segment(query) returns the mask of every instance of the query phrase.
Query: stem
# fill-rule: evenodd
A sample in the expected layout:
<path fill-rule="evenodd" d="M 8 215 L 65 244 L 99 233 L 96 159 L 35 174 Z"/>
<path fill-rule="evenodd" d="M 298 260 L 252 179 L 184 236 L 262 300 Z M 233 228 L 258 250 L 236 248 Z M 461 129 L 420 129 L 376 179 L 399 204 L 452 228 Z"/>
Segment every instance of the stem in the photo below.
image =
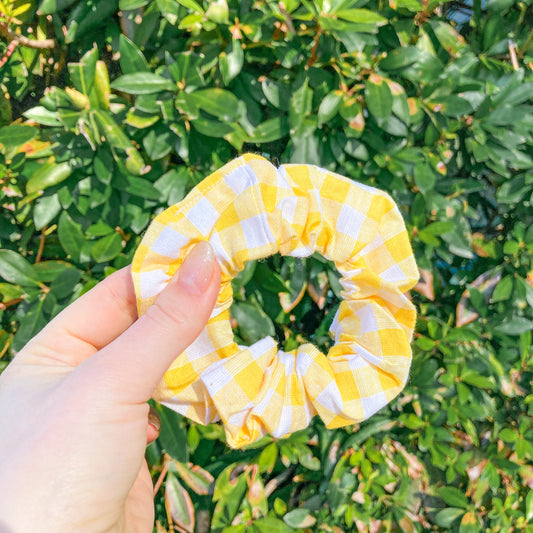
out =
<path fill-rule="evenodd" d="M 516 45 L 513 41 L 509 40 L 508 41 L 509 54 L 512 66 L 515 71 L 519 70 L 519 65 L 516 52 Z"/>
<path fill-rule="evenodd" d="M 121 237 L 125 242 L 128 242 L 130 238 L 130 236 L 125 233 L 123 229 L 118 226 L 115 229 L 115 230 Z"/>
<path fill-rule="evenodd" d="M 47 226 L 45 226 L 41 231 L 40 243 L 39 246 L 36 258 L 35 263 L 39 263 L 41 260 L 42 255 L 44 248 Z"/>
<path fill-rule="evenodd" d="M 314 40 L 314 44 L 312 50 L 311 49 L 311 54 L 307 64 L 309 67 L 313 65 L 317 60 L 317 52 L 319 43 L 319 39 L 322 31 L 321 27 L 318 27 Z"/>
<path fill-rule="evenodd" d="M 8 350 L 10 345 L 10 339 L 8 338 L 5 343 L 1 351 L 0 352 L 0 359 L 3 357 Z"/>
<path fill-rule="evenodd" d="M 296 35 L 296 30 L 293 23 L 292 19 L 286 9 L 284 2 L 279 2 L 278 6 L 281 12 L 285 19 L 285 22 L 289 31 L 290 32 L 294 34 L 292 35 Z"/>
<path fill-rule="evenodd" d="M 170 465 L 170 461 L 168 455 L 165 454 L 163 468 L 154 486 L 153 496 L 155 497 L 155 496 L 159 490 L 168 471 Z"/>
<path fill-rule="evenodd" d="M 7 308 L 17 304 L 23 301 L 25 299 L 23 298 L 16 298 L 3 303 L 5 302 L 0 302 L 0 310 L 4 310 Z"/>
<path fill-rule="evenodd" d="M 22 35 L 18 35 L 9 28 L 6 22 L 0 22 L 0 36 L 4 37 L 7 41 L 16 43 L 29 48 L 38 49 L 51 49 L 55 47 L 55 42 L 53 39 L 37 40 L 33 40 L 26 37 Z"/>
<path fill-rule="evenodd" d="M 520 54 L 520 56 L 522 59 L 531 42 L 533 38 L 533 31 L 532 29 L 529 33 L 527 38 L 525 42 L 519 52 Z"/>

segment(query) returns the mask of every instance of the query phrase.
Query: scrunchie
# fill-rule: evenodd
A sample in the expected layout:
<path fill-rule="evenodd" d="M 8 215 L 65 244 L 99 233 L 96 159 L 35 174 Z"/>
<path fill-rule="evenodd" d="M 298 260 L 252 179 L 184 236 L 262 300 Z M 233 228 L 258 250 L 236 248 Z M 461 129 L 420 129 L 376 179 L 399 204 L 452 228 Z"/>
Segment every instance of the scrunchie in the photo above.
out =
<path fill-rule="evenodd" d="M 150 225 L 134 257 L 132 269 L 139 314 L 144 313 L 179 267 L 194 244 L 207 239 L 214 249 L 222 274 L 221 289 L 209 322 L 195 342 L 173 362 L 154 394 L 156 400 L 197 422 L 205 424 L 222 419 L 228 444 L 239 448 L 267 434 L 279 438 L 306 427 L 317 412 L 329 429 L 359 422 L 369 417 L 393 399 L 405 385 L 411 361 L 410 343 L 417 313 L 405 294 L 418 280 L 418 272 L 402 218 L 393 200 L 385 193 L 315 166 L 294 164 L 276 167 L 258 155 L 246 154 L 229 163 L 198 184 L 183 201 L 159 214 Z M 341 275 L 342 300 L 330 329 L 336 341 L 326 356 L 310 343 L 289 352 L 281 351 L 270 336 L 248 347 L 235 344 L 228 316 L 233 296 L 231 281 L 243 268 L 246 261 L 264 258 L 276 253 L 296 257 L 307 257 L 316 251 L 334 262 Z"/>

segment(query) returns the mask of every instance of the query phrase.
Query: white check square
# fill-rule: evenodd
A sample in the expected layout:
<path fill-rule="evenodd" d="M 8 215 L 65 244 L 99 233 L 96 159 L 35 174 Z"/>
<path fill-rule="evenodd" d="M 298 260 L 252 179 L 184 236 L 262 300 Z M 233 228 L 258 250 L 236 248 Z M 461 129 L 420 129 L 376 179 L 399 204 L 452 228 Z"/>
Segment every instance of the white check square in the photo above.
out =
<path fill-rule="evenodd" d="M 247 247 L 250 248 L 262 247 L 269 244 L 276 242 L 270 230 L 266 213 L 262 213 L 246 219 L 241 222 L 241 226 L 243 230 Z"/>
<path fill-rule="evenodd" d="M 213 206 L 205 197 L 201 197 L 196 204 L 192 206 L 186 216 L 189 221 L 205 236 L 209 235 L 212 229 L 220 216 L 217 210 Z"/>

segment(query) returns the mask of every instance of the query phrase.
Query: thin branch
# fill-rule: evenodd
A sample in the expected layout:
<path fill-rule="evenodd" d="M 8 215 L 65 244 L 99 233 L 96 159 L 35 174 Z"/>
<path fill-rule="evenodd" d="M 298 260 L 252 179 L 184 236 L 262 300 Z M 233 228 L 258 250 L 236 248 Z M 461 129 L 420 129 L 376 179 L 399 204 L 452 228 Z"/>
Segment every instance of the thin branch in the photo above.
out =
<path fill-rule="evenodd" d="M 46 226 L 42 229 L 41 233 L 40 242 L 36 258 L 35 263 L 39 263 L 41 261 L 42 255 L 44 248 L 46 234 L 47 226 Z"/>
<path fill-rule="evenodd" d="M 287 11 L 284 2 L 279 2 L 278 6 L 280 10 L 280 11 L 285 18 L 285 22 L 289 31 L 294 35 L 298 34 L 297 33 L 292 20 L 289 13 Z"/>
<path fill-rule="evenodd" d="M 0 310 L 4 310 L 23 301 L 25 299 L 23 298 L 15 298 L 5 302 L 0 302 Z"/>
<path fill-rule="evenodd" d="M 6 51 L 4 55 L 0 60 L 0 67 L 1 67 L 5 64 L 6 64 L 9 59 L 13 54 L 18 44 L 18 41 L 13 41 L 8 44 Z"/>
<path fill-rule="evenodd" d="M 296 469 L 296 465 L 291 465 L 291 466 L 269 481 L 265 486 L 265 494 L 267 498 L 281 485 L 287 481 L 294 473 Z"/>
<path fill-rule="evenodd" d="M 53 39 L 35 40 L 30 39 L 22 35 L 18 35 L 9 28 L 6 22 L 0 22 L 0 36 L 4 37 L 8 41 L 11 43 L 17 42 L 16 43 L 29 48 L 38 49 L 51 49 L 55 47 L 55 42 Z"/>
<path fill-rule="evenodd" d="M 170 465 L 170 461 L 169 457 L 165 453 L 164 459 L 163 468 L 154 486 L 153 496 L 155 497 L 160 488 L 167 473 Z"/>
<path fill-rule="evenodd" d="M 10 339 L 8 338 L 5 343 L 1 351 L 0 352 L 0 359 L 3 357 L 9 348 L 10 344 Z"/>
<path fill-rule="evenodd" d="M 508 42 L 509 54 L 512 66 L 515 71 L 519 70 L 519 65 L 516 52 L 517 45 L 512 40 L 508 40 Z"/>
<path fill-rule="evenodd" d="M 313 47 L 311 51 L 311 54 L 307 64 L 309 68 L 310 67 L 317 61 L 317 53 L 319 44 L 319 40 L 322 32 L 322 28 L 318 27 L 317 31 L 314 38 L 314 43 Z"/>

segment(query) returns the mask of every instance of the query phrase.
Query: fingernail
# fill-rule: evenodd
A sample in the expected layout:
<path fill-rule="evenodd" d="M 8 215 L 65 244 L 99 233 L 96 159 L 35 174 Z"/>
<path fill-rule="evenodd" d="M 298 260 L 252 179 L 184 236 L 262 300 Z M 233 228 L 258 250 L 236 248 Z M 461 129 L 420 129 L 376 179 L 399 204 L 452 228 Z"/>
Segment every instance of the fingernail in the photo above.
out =
<path fill-rule="evenodd" d="M 148 416 L 148 423 L 154 427 L 157 433 L 159 433 L 161 428 L 161 421 L 159 416 L 156 410 L 151 406 L 150 407 L 150 408 Z"/>
<path fill-rule="evenodd" d="M 195 245 L 186 258 L 179 270 L 178 277 L 178 284 L 183 287 L 192 294 L 201 294 L 206 290 L 210 283 L 213 274 L 215 255 L 211 245 L 206 241 L 201 241 Z"/>

